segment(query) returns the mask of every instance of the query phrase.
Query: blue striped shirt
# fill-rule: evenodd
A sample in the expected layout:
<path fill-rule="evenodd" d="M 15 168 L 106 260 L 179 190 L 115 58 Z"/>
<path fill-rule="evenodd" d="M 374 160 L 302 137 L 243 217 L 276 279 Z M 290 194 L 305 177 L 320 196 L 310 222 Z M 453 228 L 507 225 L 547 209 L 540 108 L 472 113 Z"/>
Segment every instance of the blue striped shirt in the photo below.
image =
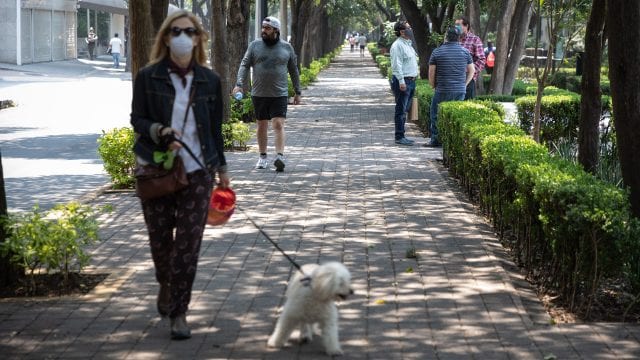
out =
<path fill-rule="evenodd" d="M 429 65 L 436 65 L 436 90 L 446 92 L 466 92 L 466 83 L 467 65 L 473 63 L 472 58 L 469 51 L 456 42 L 446 42 L 434 50 L 429 61 Z"/>

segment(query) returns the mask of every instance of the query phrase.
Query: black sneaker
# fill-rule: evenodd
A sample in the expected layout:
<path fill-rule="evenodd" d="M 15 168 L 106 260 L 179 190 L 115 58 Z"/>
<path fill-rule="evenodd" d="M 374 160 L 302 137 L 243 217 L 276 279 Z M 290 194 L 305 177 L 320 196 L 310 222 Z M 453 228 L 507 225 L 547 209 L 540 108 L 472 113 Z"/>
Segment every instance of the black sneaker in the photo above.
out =
<path fill-rule="evenodd" d="M 284 156 L 280 154 L 278 154 L 275 159 L 274 164 L 275 167 L 277 172 L 283 172 L 285 167 Z"/>

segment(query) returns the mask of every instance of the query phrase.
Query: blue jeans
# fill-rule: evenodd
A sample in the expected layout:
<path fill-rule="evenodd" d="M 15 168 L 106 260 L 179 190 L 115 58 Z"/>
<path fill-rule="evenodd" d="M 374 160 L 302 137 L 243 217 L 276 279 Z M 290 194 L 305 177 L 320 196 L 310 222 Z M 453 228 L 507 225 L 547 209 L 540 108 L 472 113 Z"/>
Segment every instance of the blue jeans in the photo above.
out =
<path fill-rule="evenodd" d="M 394 119 L 395 123 L 395 141 L 404 138 L 406 118 L 406 114 L 411 104 L 415 91 L 416 84 L 414 80 L 405 79 L 406 89 L 405 91 L 401 91 L 399 82 L 394 76 L 392 79 L 391 86 L 395 99 L 395 104 L 396 102 Z"/>
<path fill-rule="evenodd" d="M 464 100 L 465 96 L 465 92 L 445 92 L 436 90 L 433 96 L 431 105 L 430 110 L 430 127 L 431 137 L 430 143 L 433 145 L 439 145 L 440 143 L 438 136 L 437 122 L 438 112 L 438 107 L 441 102 L 450 101 L 460 100 Z"/>
<path fill-rule="evenodd" d="M 112 55 L 114 63 L 114 68 L 119 68 L 119 65 L 120 53 L 112 53 Z"/>

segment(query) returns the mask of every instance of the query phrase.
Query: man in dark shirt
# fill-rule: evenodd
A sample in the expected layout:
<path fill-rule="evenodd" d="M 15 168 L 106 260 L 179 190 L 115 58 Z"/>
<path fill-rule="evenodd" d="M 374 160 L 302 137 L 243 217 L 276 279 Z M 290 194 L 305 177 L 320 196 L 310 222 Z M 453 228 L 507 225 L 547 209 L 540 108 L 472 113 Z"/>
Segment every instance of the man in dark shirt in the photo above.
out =
<path fill-rule="evenodd" d="M 437 147 L 441 146 L 438 137 L 437 121 L 438 107 L 439 103 L 445 101 L 464 100 L 467 86 L 474 77 L 475 70 L 473 62 L 469 51 L 462 47 L 459 42 L 460 30 L 455 27 L 451 27 L 447 30 L 445 43 L 434 50 L 429 61 L 429 80 L 430 84 L 435 90 L 430 109 L 430 129 L 431 135 L 430 142 L 424 145 L 430 147 Z"/>

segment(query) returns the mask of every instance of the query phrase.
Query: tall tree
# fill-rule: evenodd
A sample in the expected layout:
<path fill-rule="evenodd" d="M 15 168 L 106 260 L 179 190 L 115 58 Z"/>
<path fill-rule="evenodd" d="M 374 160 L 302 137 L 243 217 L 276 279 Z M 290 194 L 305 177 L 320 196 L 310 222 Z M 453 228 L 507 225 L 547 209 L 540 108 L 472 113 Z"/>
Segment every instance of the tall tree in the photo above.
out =
<path fill-rule="evenodd" d="M 636 24 L 640 23 L 640 1 L 634 0 L 607 0 L 607 27 L 609 35 L 609 75 L 613 105 L 617 144 L 619 151 L 619 156 L 624 183 L 630 190 L 630 196 L 631 206 L 634 216 L 640 219 L 640 110 L 640 68 L 637 62 L 640 57 L 640 27 Z"/>
<path fill-rule="evenodd" d="M 131 47 L 131 72 L 134 79 L 138 71 L 148 63 L 151 49 L 157 32 L 167 15 L 169 0 L 139 0 L 128 2 L 129 10 L 129 20 L 130 31 L 129 31 Z"/>
<path fill-rule="evenodd" d="M 16 282 L 20 274 L 20 268 L 11 264 L 10 260 L 10 254 L 4 257 L 0 257 L 0 287 L 10 286 Z M 5 183 L 3 173 L 2 160 L 2 156 L 0 152 L 0 218 L 4 218 L 8 215 L 5 188 Z M 4 242 L 7 236 L 5 226 L 0 224 L 0 243 Z"/>
<path fill-rule="evenodd" d="M 169 0 L 151 0 L 151 22 L 153 30 L 153 35 L 155 35 L 160 28 L 164 20 L 167 16 L 169 3 Z"/>
<path fill-rule="evenodd" d="M 538 21 L 535 45 L 536 50 L 534 58 L 537 87 L 536 103 L 534 109 L 534 114 L 532 136 L 536 142 L 540 142 L 540 121 L 541 103 L 544 89 L 553 64 L 553 59 L 560 32 L 566 24 L 568 14 L 573 11 L 575 6 L 580 2 L 585 0 L 557 0 L 555 1 L 536 1 L 537 7 L 536 13 Z M 542 24 L 541 19 L 545 17 L 548 37 L 547 54 L 544 68 L 541 74 L 538 62 L 538 47 Z"/>
<path fill-rule="evenodd" d="M 290 42 L 297 56 L 299 66 L 300 66 L 305 38 L 306 28 L 311 16 L 312 7 L 314 6 L 315 0 L 291 0 L 291 37 Z"/>
<path fill-rule="evenodd" d="M 223 98 L 223 120 L 229 119 L 230 107 L 228 94 L 231 88 L 229 64 L 228 59 L 226 33 L 227 35 L 226 18 L 227 20 L 225 5 L 225 1 L 213 1 L 212 6 L 211 31 L 211 62 L 213 69 L 220 75 Z"/>
<path fill-rule="evenodd" d="M 398 0 L 403 13 L 407 20 L 412 26 L 414 32 L 419 60 L 419 67 L 420 77 L 425 79 L 428 78 L 428 62 L 432 52 L 439 44 L 431 40 L 433 33 L 444 34 L 444 26 L 448 23 L 452 23 L 457 1 L 430 1 L 422 2 L 422 8 L 419 8 L 416 0 Z M 428 21 L 431 20 L 431 27 Z"/>
<path fill-rule="evenodd" d="M 378 0 L 374 0 L 374 4 L 376 8 L 383 16 L 384 20 L 389 21 L 394 21 L 398 18 L 397 17 L 395 13 L 395 7 L 391 6 L 388 1 Z"/>
<path fill-rule="evenodd" d="M 603 45 L 605 36 L 605 24 L 606 0 L 593 0 L 590 16 L 587 24 L 585 38 L 585 49 L 581 87 L 580 123 L 578 137 L 578 160 L 586 171 L 595 173 L 598 164 L 599 154 L 599 124 L 602 106 L 601 102 L 600 79 L 600 71 Z"/>
<path fill-rule="evenodd" d="M 155 34 L 153 28 L 151 18 L 151 5 L 150 0 L 141 0 L 137 1 L 129 1 L 130 32 L 131 52 L 131 68 L 132 78 L 135 78 L 139 69 L 145 66 L 149 60 L 150 51 Z"/>
<path fill-rule="evenodd" d="M 248 46 L 248 36 L 250 21 L 250 7 L 249 0 L 229 0 L 226 25 L 227 34 L 226 35 L 226 50 L 228 54 L 229 72 L 229 76 L 228 80 L 231 87 L 235 82 L 235 77 L 239 68 L 242 58 Z"/>
<path fill-rule="evenodd" d="M 533 9 L 531 0 L 517 0 L 516 7 L 513 20 L 511 22 L 511 27 L 509 41 L 509 48 L 508 52 L 509 56 L 505 66 L 502 88 L 502 94 L 511 94 L 520 63 L 525 47 L 528 36 L 529 25 Z"/>
<path fill-rule="evenodd" d="M 509 55 L 510 45 L 509 38 L 511 26 L 516 7 L 516 1 L 503 1 L 500 13 L 500 17 L 496 41 L 495 63 L 493 72 L 491 78 L 491 82 L 490 89 L 492 93 L 502 94 L 505 80 L 505 73 L 507 62 Z"/>

